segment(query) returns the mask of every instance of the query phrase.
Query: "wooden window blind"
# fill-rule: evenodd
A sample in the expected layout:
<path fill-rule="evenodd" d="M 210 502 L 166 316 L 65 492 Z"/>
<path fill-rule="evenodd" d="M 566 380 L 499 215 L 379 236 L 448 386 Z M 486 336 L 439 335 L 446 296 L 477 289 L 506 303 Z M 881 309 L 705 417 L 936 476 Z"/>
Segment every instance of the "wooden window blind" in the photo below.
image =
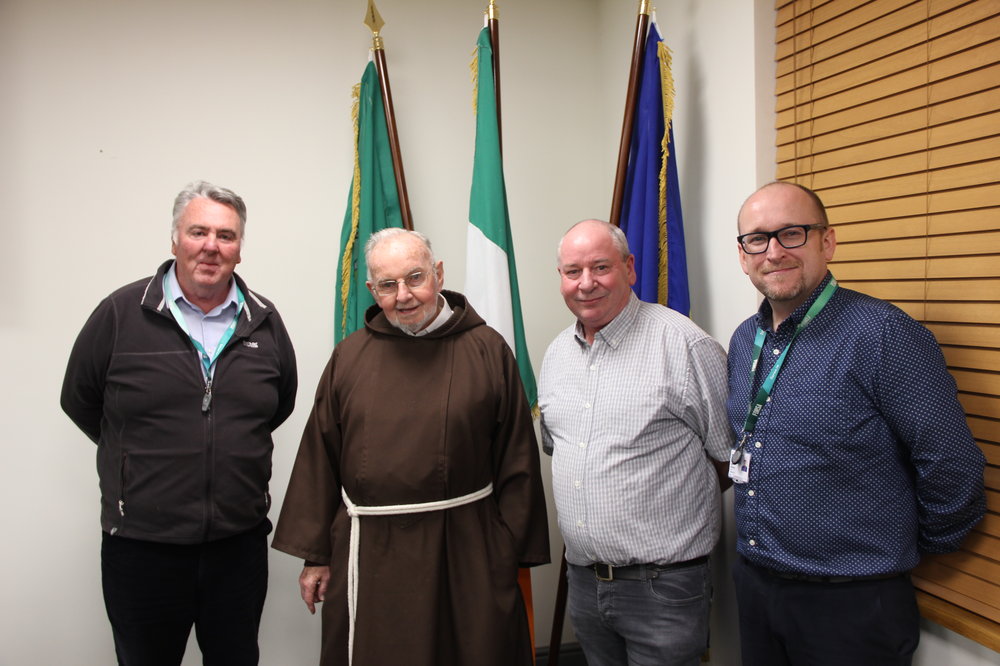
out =
<path fill-rule="evenodd" d="M 971 430 L 989 462 L 985 474 L 989 513 L 956 554 L 926 557 L 913 575 L 923 616 L 1000 652 L 1000 0 L 776 0 L 777 42 L 777 178 L 809 185 L 824 199 L 839 242 L 831 268 L 843 285 L 893 302 L 927 326 L 936 335 L 957 384 Z"/>

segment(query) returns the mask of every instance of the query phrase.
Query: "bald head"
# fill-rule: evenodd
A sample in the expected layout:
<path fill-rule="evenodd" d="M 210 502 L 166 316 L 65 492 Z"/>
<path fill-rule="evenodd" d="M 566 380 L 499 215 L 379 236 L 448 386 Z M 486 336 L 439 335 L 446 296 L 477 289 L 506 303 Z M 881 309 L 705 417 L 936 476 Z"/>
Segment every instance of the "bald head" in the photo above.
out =
<path fill-rule="evenodd" d="M 557 262 L 560 260 L 563 244 L 567 238 L 579 231 L 583 231 L 584 228 L 591 229 L 600 230 L 608 235 L 623 260 L 627 259 L 630 254 L 627 238 L 624 233 L 620 228 L 605 221 L 594 219 L 587 219 L 576 223 L 568 230 L 560 240 L 557 246 Z"/>
<path fill-rule="evenodd" d="M 582 327 L 586 341 L 592 342 L 596 333 L 616 317 L 627 305 L 630 299 L 631 285 L 635 283 L 634 257 L 629 253 L 626 239 L 620 229 L 606 222 L 595 220 L 586 220 L 576 224 L 563 236 L 558 249 L 558 268 L 561 278 L 560 289 L 568 308 L 574 313 Z"/>
<path fill-rule="evenodd" d="M 739 233 L 744 233 L 741 221 L 744 211 L 748 204 L 766 197 L 778 190 L 784 190 L 791 198 L 796 198 L 796 191 L 805 197 L 804 206 L 811 209 L 818 223 L 828 227 L 829 223 L 825 206 L 820 198 L 814 191 L 807 187 L 796 183 L 781 181 L 774 181 L 759 188 L 745 200 L 739 211 L 737 220 Z"/>

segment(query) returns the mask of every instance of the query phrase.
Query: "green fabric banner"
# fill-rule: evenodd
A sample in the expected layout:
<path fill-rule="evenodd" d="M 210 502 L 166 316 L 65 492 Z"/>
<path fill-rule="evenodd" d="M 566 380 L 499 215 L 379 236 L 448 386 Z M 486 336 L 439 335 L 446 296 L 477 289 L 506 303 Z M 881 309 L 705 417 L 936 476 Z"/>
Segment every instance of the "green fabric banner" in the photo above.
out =
<path fill-rule="evenodd" d="M 375 65 L 370 61 L 356 90 L 354 115 L 355 123 L 355 166 L 342 230 L 335 299 L 335 344 L 364 325 L 364 313 L 375 301 L 366 287 L 367 267 L 364 256 L 365 244 L 373 233 L 388 227 L 403 227 L 395 181 L 385 113 Z"/>

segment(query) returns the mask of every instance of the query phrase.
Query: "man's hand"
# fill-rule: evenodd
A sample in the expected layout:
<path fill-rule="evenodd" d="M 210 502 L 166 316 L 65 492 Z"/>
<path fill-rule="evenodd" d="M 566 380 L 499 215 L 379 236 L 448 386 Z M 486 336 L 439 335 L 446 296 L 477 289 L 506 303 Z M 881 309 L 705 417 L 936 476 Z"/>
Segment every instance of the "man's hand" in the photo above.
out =
<path fill-rule="evenodd" d="M 324 601 L 330 577 L 330 566 L 305 566 L 302 571 L 299 578 L 300 592 L 302 598 L 311 614 L 315 614 L 315 604 Z"/>

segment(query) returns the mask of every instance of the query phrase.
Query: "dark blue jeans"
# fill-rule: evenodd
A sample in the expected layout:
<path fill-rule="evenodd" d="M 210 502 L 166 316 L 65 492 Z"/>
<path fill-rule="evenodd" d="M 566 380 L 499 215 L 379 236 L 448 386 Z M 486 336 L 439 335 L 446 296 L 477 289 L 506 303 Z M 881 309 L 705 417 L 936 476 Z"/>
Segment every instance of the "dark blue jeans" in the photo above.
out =
<path fill-rule="evenodd" d="M 711 590 L 708 564 L 701 564 L 658 572 L 656 577 L 643 580 L 622 580 L 600 581 L 591 568 L 568 565 L 568 607 L 574 630 L 590 666 L 696 666 L 707 646 L 708 639 Z"/>
<path fill-rule="evenodd" d="M 919 640 L 919 616 L 912 584 L 908 576 L 902 575 L 891 578 L 832 583 L 789 580 L 777 577 L 737 556 L 733 569 L 738 608 L 743 666 L 891 666 L 909 666 Z"/>
<path fill-rule="evenodd" d="M 259 653 L 257 635 L 267 588 L 267 538 L 271 525 L 266 519 L 260 525 L 243 534 L 203 544 L 181 545 L 148 542 L 104 534 L 102 542 L 102 582 L 106 607 L 113 631 L 118 663 L 123 666 L 177 666 L 181 662 L 193 624 L 206 666 L 252 666 L 258 663 Z"/>

